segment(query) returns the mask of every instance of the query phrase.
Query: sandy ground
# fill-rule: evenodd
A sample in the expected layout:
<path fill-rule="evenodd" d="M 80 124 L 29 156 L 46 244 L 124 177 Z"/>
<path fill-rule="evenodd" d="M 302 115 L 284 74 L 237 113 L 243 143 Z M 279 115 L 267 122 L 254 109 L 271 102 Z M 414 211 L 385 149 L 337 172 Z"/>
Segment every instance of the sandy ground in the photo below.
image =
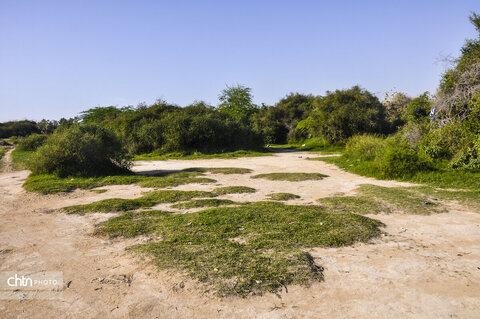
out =
<path fill-rule="evenodd" d="M 135 198 L 146 190 L 136 186 L 118 186 L 102 187 L 109 190 L 102 194 L 86 191 L 44 196 L 25 192 L 21 186 L 28 175 L 28 171 L 13 171 L 5 164 L 0 177 L 0 271 L 62 271 L 64 275 L 64 289 L 49 300 L 32 299 L 34 295 L 22 295 L 18 292 L 8 295 L 15 300 L 0 300 L 0 318 L 277 318 L 480 318 L 480 214 L 451 203 L 448 213 L 426 216 L 393 214 L 369 216 L 384 221 L 386 235 L 370 243 L 341 248 L 321 248 L 310 250 L 316 262 L 324 267 L 325 281 L 306 287 L 292 286 L 280 293 L 246 298 L 218 298 L 206 292 L 194 282 L 173 271 L 158 271 L 139 257 L 126 252 L 123 248 L 146 239 L 125 240 L 121 239 L 112 240 L 90 236 L 95 224 L 111 216 L 106 214 L 67 215 L 54 210 L 69 205 L 87 203 L 110 197 Z M 309 153 L 284 153 L 273 157 L 214 160 L 138 162 L 135 171 L 176 170 L 191 167 L 242 167 L 254 169 L 254 174 L 276 172 L 319 172 L 330 176 L 321 181 L 279 182 L 248 178 L 252 175 L 211 175 L 219 182 L 215 184 L 193 184 L 180 186 L 175 189 L 210 190 L 216 186 L 243 185 L 258 189 L 258 193 L 223 196 L 236 200 L 263 200 L 270 192 L 291 192 L 303 197 L 295 203 L 308 204 L 321 197 L 352 193 L 359 184 L 368 183 L 385 186 L 405 186 L 409 184 L 386 181 L 379 181 L 350 174 L 320 161 L 308 161 Z"/>

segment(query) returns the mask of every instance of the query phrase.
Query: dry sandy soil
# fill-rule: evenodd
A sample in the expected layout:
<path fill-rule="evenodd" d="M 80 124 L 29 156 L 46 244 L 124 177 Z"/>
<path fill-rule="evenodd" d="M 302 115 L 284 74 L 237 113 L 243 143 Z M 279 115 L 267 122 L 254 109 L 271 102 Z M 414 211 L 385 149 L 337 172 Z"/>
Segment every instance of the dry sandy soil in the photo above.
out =
<path fill-rule="evenodd" d="M 62 271 L 64 275 L 64 290 L 50 300 L 36 300 L 34 295 L 11 294 L 12 300 L 0 300 L 0 318 L 7 318 L 287 318 L 480 318 L 480 214 L 452 204 L 449 212 L 427 216 L 394 214 L 369 216 L 384 221 L 386 235 L 370 243 L 341 248 L 320 248 L 311 250 L 316 262 L 324 267 L 325 281 L 307 287 L 291 286 L 277 295 L 269 294 L 242 299 L 233 297 L 221 299 L 203 291 L 196 283 L 173 271 L 158 271 L 137 256 L 125 252 L 124 248 L 142 240 L 107 239 L 90 236 L 95 224 L 111 216 L 106 214 L 68 215 L 54 210 L 68 205 L 88 203 L 110 197 L 134 198 L 139 196 L 144 189 L 137 186 L 111 186 L 105 194 L 78 190 L 71 193 L 44 196 L 25 192 L 21 187 L 28 175 L 28 171 L 13 171 L 5 165 L 0 177 L 0 271 Z M 227 195 L 223 197 L 238 200 L 262 200 L 270 192 L 292 192 L 303 198 L 291 203 L 310 204 L 320 197 L 351 194 L 359 184 L 369 183 L 384 186 L 404 186 L 408 184 L 386 181 L 379 181 L 350 174 L 323 162 L 305 160 L 313 154 L 303 153 L 283 153 L 273 157 L 247 158 L 228 160 L 216 160 L 136 162 L 135 171 L 173 170 L 191 167 L 241 167 L 254 169 L 254 174 L 276 172 L 319 172 L 330 176 L 320 181 L 290 182 L 277 182 L 260 179 L 250 179 L 251 174 L 241 175 L 212 175 L 219 183 L 202 185 L 193 184 L 176 187 L 185 190 L 189 189 L 208 190 L 218 186 L 237 185 L 252 186 L 260 191 L 254 194 Z"/>

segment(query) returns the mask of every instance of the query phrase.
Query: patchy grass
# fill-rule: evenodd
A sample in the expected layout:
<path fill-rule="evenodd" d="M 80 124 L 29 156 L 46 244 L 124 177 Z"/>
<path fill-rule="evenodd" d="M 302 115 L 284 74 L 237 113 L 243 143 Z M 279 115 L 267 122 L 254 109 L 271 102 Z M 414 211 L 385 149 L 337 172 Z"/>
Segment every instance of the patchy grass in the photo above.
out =
<path fill-rule="evenodd" d="M 26 162 L 33 156 L 35 152 L 33 151 L 27 151 L 16 148 L 16 149 L 11 152 L 12 165 L 14 169 L 18 170 L 25 169 L 26 169 Z"/>
<path fill-rule="evenodd" d="M 146 193 L 141 198 L 131 199 L 112 198 L 99 201 L 84 205 L 78 205 L 65 207 L 64 210 L 69 213 L 84 214 L 90 212 L 118 212 L 134 210 L 141 208 L 146 208 L 151 207 L 159 203 L 172 203 L 180 201 L 186 201 L 193 198 L 204 197 L 214 197 L 217 195 L 211 192 L 197 191 L 159 190 L 161 191 L 154 191 Z"/>
<path fill-rule="evenodd" d="M 120 236 L 130 237 L 153 233 L 164 240 L 133 246 L 131 250 L 152 256 L 155 264 L 160 268 L 176 268 L 210 287 L 220 295 L 239 295 L 244 296 L 266 292 L 276 292 L 287 285 L 296 284 L 308 285 L 323 278 L 321 268 L 314 264 L 313 258 L 304 249 L 318 246 L 335 247 L 349 245 L 359 241 L 364 242 L 380 234 L 381 222 L 366 217 L 345 212 L 333 211 L 317 206 L 289 206 L 272 202 L 260 202 L 236 207 L 221 207 L 188 214 L 172 214 L 161 212 L 144 216 L 134 213 L 127 213 L 110 219 L 98 225 L 97 234 L 106 235 L 113 237 Z"/>
<path fill-rule="evenodd" d="M 286 201 L 300 198 L 300 196 L 294 194 L 288 193 L 273 193 L 268 195 L 267 195 L 270 199 L 280 201 Z"/>
<path fill-rule="evenodd" d="M 146 210 L 148 211 L 132 212 L 126 212 L 120 216 L 109 219 L 107 222 L 103 223 L 95 230 L 95 234 L 99 235 L 104 234 L 109 234 L 110 237 L 116 237 L 120 236 L 125 237 L 134 237 L 145 234 L 151 233 L 155 231 L 155 218 L 160 218 L 172 214 L 171 212 L 156 210 Z"/>
<path fill-rule="evenodd" d="M 93 177 L 89 178 L 75 177 L 61 178 L 54 175 L 31 175 L 23 185 L 26 190 L 43 194 L 51 194 L 61 192 L 69 192 L 78 189 L 89 189 L 109 185 L 124 185 L 137 184 L 142 187 L 153 188 L 171 187 L 191 183 L 211 183 L 216 181 L 210 178 L 198 177 L 183 177 L 193 173 L 187 172 L 181 172 L 183 175 L 179 173 L 165 174 L 162 176 L 151 176 L 131 174 L 132 175 L 119 175 L 103 177 Z"/>
<path fill-rule="evenodd" d="M 417 191 L 433 198 L 446 201 L 455 201 L 462 205 L 480 212 L 480 190 L 450 190 L 440 189 L 428 186 L 421 186 L 419 187 L 411 187 L 410 190 Z"/>
<path fill-rule="evenodd" d="M 256 192 L 256 189 L 250 187 L 244 186 L 229 186 L 225 187 L 220 187 L 213 190 L 214 193 L 218 195 L 222 195 L 240 193 L 252 193 Z"/>
<path fill-rule="evenodd" d="M 223 199 L 196 199 L 198 200 L 194 200 L 182 203 L 175 204 L 171 206 L 172 208 L 187 209 L 191 208 L 208 207 L 217 207 L 225 205 L 228 205 L 239 204 L 231 200 Z"/>
<path fill-rule="evenodd" d="M 437 163 L 437 167 L 432 170 L 415 172 L 412 176 L 406 176 L 402 179 L 398 179 L 396 180 L 409 181 L 415 183 L 420 183 L 442 188 L 452 188 L 476 190 L 480 190 L 480 170 L 457 170 L 449 169 L 445 163 Z M 364 161 L 357 159 L 352 159 L 344 155 L 335 157 L 311 158 L 308 160 L 319 160 L 334 164 L 345 170 L 359 175 L 377 178 L 378 179 L 387 179 L 382 176 L 378 168 L 378 164 L 373 161 Z"/>
<path fill-rule="evenodd" d="M 252 176 L 251 178 L 261 178 L 278 181 L 290 181 L 294 182 L 295 181 L 316 180 L 320 180 L 329 176 L 319 173 L 270 173 L 268 174 L 260 174 Z"/>
<path fill-rule="evenodd" d="M 213 154 L 205 154 L 198 152 L 191 154 L 183 154 L 179 152 L 171 153 L 151 153 L 138 155 L 134 156 L 133 160 L 166 160 L 175 159 L 184 160 L 207 159 L 212 159 L 216 158 L 227 159 L 231 159 L 243 157 L 251 157 L 270 156 L 274 154 L 266 149 L 261 151 L 241 150 L 230 152 L 221 153 Z"/>
<path fill-rule="evenodd" d="M 354 213 L 367 214 L 402 212 L 402 213 L 427 215 L 433 213 L 441 213 L 446 211 L 444 207 L 438 202 L 438 199 L 425 193 L 420 192 L 414 188 L 397 187 L 391 188 L 365 184 L 360 186 L 357 191 L 359 196 L 321 198 L 317 201 L 330 208 L 342 210 Z"/>
<path fill-rule="evenodd" d="M 107 190 L 105 189 L 94 189 L 96 190 L 91 190 L 91 191 L 99 194 L 107 192 Z"/>
<path fill-rule="evenodd" d="M 216 168 L 204 167 L 197 167 L 193 168 L 189 168 L 184 170 L 184 171 L 193 172 L 199 172 L 204 173 L 208 172 L 214 174 L 245 174 L 250 173 L 253 171 L 250 169 L 245 168 L 229 167 L 220 167 Z"/>

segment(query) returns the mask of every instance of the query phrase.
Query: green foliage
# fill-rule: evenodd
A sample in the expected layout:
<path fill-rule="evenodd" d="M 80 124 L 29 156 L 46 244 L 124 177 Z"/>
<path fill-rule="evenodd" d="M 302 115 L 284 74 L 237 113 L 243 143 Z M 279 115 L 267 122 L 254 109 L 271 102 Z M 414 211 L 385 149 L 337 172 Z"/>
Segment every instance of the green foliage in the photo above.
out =
<path fill-rule="evenodd" d="M 218 195 L 234 194 L 237 193 L 252 193 L 256 192 L 256 189 L 250 187 L 244 186 L 227 186 L 225 187 L 220 187 L 213 190 L 213 194 L 214 193 Z"/>
<path fill-rule="evenodd" d="M 162 101 L 158 101 L 149 107 L 144 106 L 134 109 L 117 109 L 115 116 L 104 118 L 98 115 L 99 125 L 108 128 L 117 134 L 130 154 L 139 154 L 146 153 L 163 154 L 177 152 L 184 154 L 227 152 L 232 150 L 245 149 L 254 149 L 262 147 L 262 138 L 253 132 L 248 122 L 242 121 L 230 115 L 218 111 L 202 102 L 191 105 L 184 108 L 167 104 Z"/>
<path fill-rule="evenodd" d="M 300 198 L 300 196 L 294 194 L 288 193 L 273 193 L 268 195 L 267 195 L 270 199 L 278 201 L 286 201 Z"/>
<path fill-rule="evenodd" d="M 53 134 L 49 136 L 44 145 L 39 148 L 35 154 L 27 164 L 28 168 L 35 174 L 54 174 L 61 177 L 70 176 L 81 176 L 106 175 L 117 172 L 126 172 L 130 165 L 124 152 L 121 143 L 115 135 L 106 129 L 90 125 L 75 125 L 57 129 Z"/>
<path fill-rule="evenodd" d="M 47 135 L 43 134 L 37 134 L 35 133 L 19 140 L 17 148 L 20 150 L 25 151 L 36 151 L 38 147 L 42 146 L 45 142 L 47 138 Z"/>
<path fill-rule="evenodd" d="M 413 175 L 417 172 L 431 169 L 431 165 L 427 158 L 417 153 L 417 151 L 406 144 L 387 144 L 380 156 L 377 156 L 378 166 L 381 173 L 384 176 L 388 178 L 404 178 Z"/>
<path fill-rule="evenodd" d="M 315 265 L 311 256 L 303 251 L 308 247 L 331 246 L 335 247 L 353 244 L 358 241 L 364 242 L 380 234 L 380 222 L 362 216 L 344 212 L 334 212 L 315 206 L 290 206 L 269 202 L 262 202 L 243 206 L 215 208 L 188 214 L 176 214 L 160 213 L 143 216 L 136 213 L 127 213 L 108 220 L 98 226 L 96 233 L 113 237 L 153 234 L 159 236 L 164 240 L 133 246 L 132 250 L 153 256 L 156 265 L 160 268 L 175 268 L 185 272 L 193 278 L 214 288 L 219 295 L 246 295 L 277 291 L 286 285 L 297 284 L 307 285 L 322 278 L 321 269 Z"/>
<path fill-rule="evenodd" d="M 438 162 L 434 162 L 434 168 L 423 171 L 412 172 L 412 174 L 404 174 L 400 177 L 394 177 L 394 179 L 413 182 L 413 183 L 426 184 L 443 188 L 469 189 L 476 190 L 480 189 L 480 170 L 453 170 L 448 167 L 448 163 Z M 339 156 L 312 158 L 309 160 L 317 160 L 324 161 L 328 163 L 334 164 L 347 171 L 364 176 L 373 177 L 379 179 L 392 179 L 388 177 L 378 168 L 378 162 L 374 161 L 365 161 L 345 156 Z"/>
<path fill-rule="evenodd" d="M 458 156 L 451 161 L 450 166 L 455 169 L 459 168 L 466 169 L 480 169 L 480 133 L 476 138 L 473 147 L 458 154 Z"/>
<path fill-rule="evenodd" d="M 314 102 L 314 109 L 311 114 L 308 122 L 310 134 L 315 137 L 323 137 L 330 142 L 335 142 L 344 141 L 353 135 L 365 133 L 382 133 L 387 130 L 387 126 L 385 118 L 385 108 L 373 94 L 355 85 L 353 88 L 346 90 L 338 90 L 334 92 L 327 92 L 327 96 L 316 98 Z"/>
<path fill-rule="evenodd" d="M 80 118 L 83 123 L 93 123 L 91 124 L 99 123 L 105 121 L 111 121 L 124 112 L 129 112 L 133 111 L 133 107 L 127 107 L 119 108 L 112 106 L 106 107 L 97 107 L 89 109 L 80 113 Z"/>
<path fill-rule="evenodd" d="M 16 136 L 27 136 L 34 133 L 41 133 L 34 121 L 22 120 L 24 121 L 12 121 L 8 122 L 0 123 L 0 138 L 6 138 Z"/>
<path fill-rule="evenodd" d="M 262 108 L 255 116 L 253 120 L 254 130 L 262 135 L 266 144 L 282 144 L 288 141 L 296 141 L 307 138 L 308 134 L 303 134 L 301 130 L 296 130 L 298 123 L 305 119 L 313 107 L 314 96 L 310 95 L 306 95 L 297 93 L 291 93 L 282 99 L 274 106 Z"/>
<path fill-rule="evenodd" d="M 345 150 L 345 154 L 351 158 L 361 159 L 359 160 L 373 161 L 380 155 L 384 148 L 384 139 L 378 136 L 372 135 L 357 135 L 348 139 Z"/>
<path fill-rule="evenodd" d="M 319 173 L 269 173 L 267 174 L 260 174 L 252 176 L 251 178 L 262 178 L 277 181 L 295 181 L 316 180 L 320 180 L 329 176 Z"/>
<path fill-rule="evenodd" d="M 257 106 L 253 102 L 253 97 L 251 93 L 251 89 L 242 85 L 237 85 L 235 86 L 227 86 L 222 92 L 219 96 L 220 103 L 218 107 L 218 110 L 223 113 L 227 114 L 233 118 L 241 120 L 248 118 L 258 111 Z"/>
<path fill-rule="evenodd" d="M 406 122 L 424 122 L 429 120 L 428 116 L 432 107 L 432 100 L 428 91 L 418 97 L 413 99 L 407 106 L 402 118 Z"/>
<path fill-rule="evenodd" d="M 387 94 L 384 103 L 385 107 L 386 120 L 390 123 L 390 133 L 397 131 L 397 129 L 405 124 L 405 120 L 403 118 L 404 113 L 405 113 L 408 106 L 413 99 L 403 93 L 398 92 L 391 94 Z"/>

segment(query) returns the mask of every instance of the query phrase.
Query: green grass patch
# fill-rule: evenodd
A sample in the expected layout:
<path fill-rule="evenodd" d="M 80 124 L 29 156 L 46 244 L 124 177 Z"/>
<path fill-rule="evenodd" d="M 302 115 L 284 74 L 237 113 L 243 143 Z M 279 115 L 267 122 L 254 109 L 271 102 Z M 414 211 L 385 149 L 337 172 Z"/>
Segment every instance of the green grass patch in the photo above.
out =
<path fill-rule="evenodd" d="M 198 152 L 191 154 L 184 154 L 179 152 L 169 153 L 151 153 L 138 155 L 134 156 L 133 160 L 168 160 L 173 159 L 184 160 L 207 159 L 213 159 L 217 158 L 226 159 L 231 159 L 245 157 L 251 157 L 270 156 L 274 154 L 266 149 L 260 151 L 240 150 L 232 152 L 219 153 L 215 154 L 206 154 Z"/>
<path fill-rule="evenodd" d="M 181 172 L 179 173 L 165 174 L 162 176 L 150 176 L 133 174 L 129 175 L 119 175 L 103 177 L 93 177 L 89 178 L 73 177 L 61 178 L 55 175 L 30 175 L 23 187 L 28 191 L 37 192 L 43 194 L 51 194 L 61 192 L 69 192 L 78 189 L 89 189 L 109 185 L 124 185 L 137 184 L 143 187 L 152 188 L 172 187 L 184 184 L 195 183 L 212 183 L 217 181 L 209 178 L 199 177 L 182 177 L 186 174 L 199 174 L 192 172 Z"/>
<path fill-rule="evenodd" d="M 343 152 L 345 149 L 345 145 L 341 144 L 331 144 L 320 138 L 312 138 L 301 142 L 284 144 L 268 145 L 274 149 L 288 149 L 306 151 L 311 151 L 329 154 L 334 153 Z"/>
<path fill-rule="evenodd" d="M 379 228 L 383 223 L 366 217 L 345 212 L 333 211 L 317 206 L 290 206 L 272 202 L 260 202 L 252 204 L 235 207 L 221 207 L 188 214 L 174 214 L 162 213 L 142 217 L 135 213 L 127 213 L 99 224 L 96 233 L 113 237 L 120 236 L 130 237 L 152 233 L 161 237 L 161 241 L 138 245 L 130 248 L 134 251 L 152 256 L 154 262 L 160 269 L 173 268 L 180 270 L 211 288 L 220 295 L 242 295 L 261 294 L 266 291 L 275 292 L 287 285 L 296 284 L 308 285 L 323 278 L 321 268 L 314 264 L 313 258 L 304 249 L 321 246 L 336 247 L 352 244 L 359 241 L 365 242 L 381 233 Z"/>
<path fill-rule="evenodd" d="M 194 200 L 182 203 L 175 204 L 171 206 L 172 208 L 187 209 L 191 208 L 208 207 L 217 207 L 226 205 L 230 205 L 237 204 L 237 203 L 231 200 L 223 199 L 196 199 L 198 200 Z"/>
<path fill-rule="evenodd" d="M 112 198 L 99 201 L 84 205 L 78 205 L 65 207 L 64 210 L 69 213 L 84 214 L 90 212 L 118 212 L 134 210 L 141 208 L 148 208 L 160 203 L 172 203 L 180 201 L 186 201 L 193 198 L 204 197 L 214 197 L 217 195 L 211 192 L 197 191 L 159 190 L 161 191 L 154 191 L 146 193 L 141 198 L 131 199 Z"/>
<path fill-rule="evenodd" d="M 268 197 L 273 200 L 282 201 L 286 201 L 300 198 L 300 196 L 294 194 L 288 193 L 271 193 L 273 194 L 269 194 Z"/>
<path fill-rule="evenodd" d="M 366 184 L 360 186 L 357 191 L 359 196 L 321 198 L 317 201 L 330 208 L 348 211 L 354 213 L 366 214 L 389 213 L 398 212 L 410 214 L 415 214 L 428 215 L 432 213 L 441 213 L 446 211 L 445 207 L 440 204 L 438 199 L 426 193 L 418 191 L 416 188 L 394 187 L 390 188 Z"/>
<path fill-rule="evenodd" d="M 252 176 L 251 178 L 261 178 L 278 181 L 295 181 L 316 180 L 321 180 L 326 177 L 328 177 L 329 176 L 319 173 L 270 173 L 268 174 L 260 174 Z"/>
<path fill-rule="evenodd" d="M 26 169 L 26 162 L 36 153 L 33 151 L 27 151 L 16 148 L 16 149 L 11 152 L 12 166 L 14 169 L 19 170 Z"/>
<path fill-rule="evenodd" d="M 189 168 L 184 170 L 184 171 L 191 172 L 199 172 L 204 173 L 208 172 L 214 174 L 245 174 L 250 173 L 253 171 L 250 169 L 245 168 L 227 167 L 220 167 L 216 168 L 204 167 L 197 167 L 193 168 Z"/>
<path fill-rule="evenodd" d="M 220 187 L 213 190 L 214 193 L 218 195 L 222 195 L 240 193 L 255 193 L 256 191 L 256 189 L 250 187 L 244 186 L 229 186 L 225 187 Z"/>
<path fill-rule="evenodd" d="M 396 178 L 396 180 L 407 181 L 415 183 L 420 183 L 442 188 L 454 188 L 461 189 L 480 190 L 480 170 L 457 170 L 449 169 L 445 163 L 437 163 L 437 167 L 432 170 L 415 172 L 411 175 L 403 178 Z M 353 159 L 343 155 L 344 156 L 316 158 L 311 158 L 308 160 L 318 160 L 337 165 L 339 167 L 345 170 L 359 175 L 377 178 L 378 179 L 391 179 L 383 176 L 379 170 L 377 162 L 371 161 L 364 161 L 357 159 Z"/>

